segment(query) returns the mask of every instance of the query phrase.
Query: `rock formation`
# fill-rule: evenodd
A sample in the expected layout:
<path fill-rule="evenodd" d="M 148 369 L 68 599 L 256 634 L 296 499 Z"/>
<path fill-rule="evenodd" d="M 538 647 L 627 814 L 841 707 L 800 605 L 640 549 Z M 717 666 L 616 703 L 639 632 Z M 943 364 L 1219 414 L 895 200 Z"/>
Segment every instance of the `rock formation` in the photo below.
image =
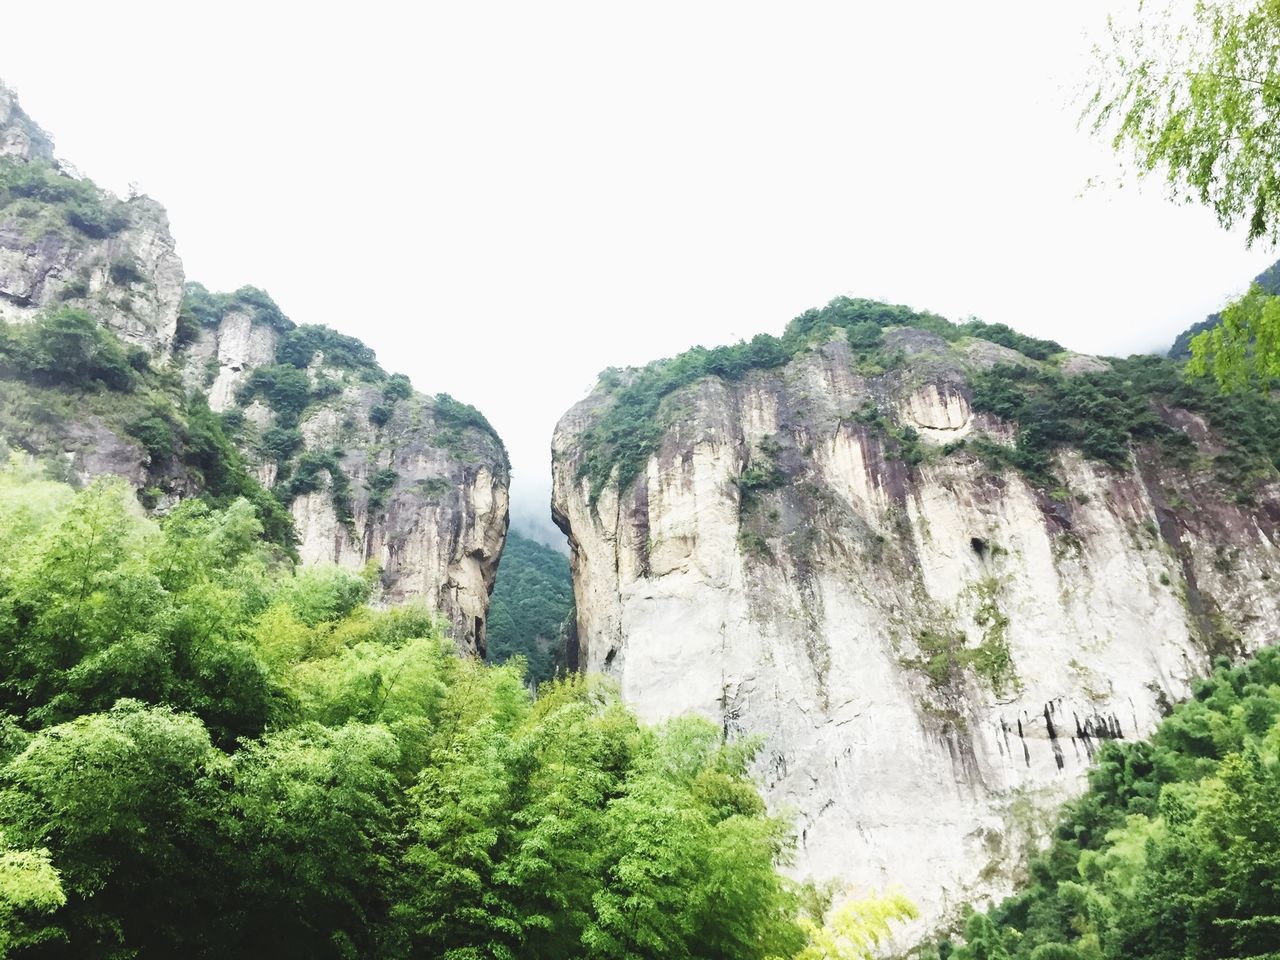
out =
<path fill-rule="evenodd" d="M 760 737 L 758 772 L 772 807 L 795 813 L 798 840 L 796 873 L 863 889 L 900 883 L 932 924 L 950 918 L 962 903 L 1006 894 L 1059 804 L 1080 790 L 1090 759 L 1104 739 L 1143 737 L 1219 652 L 1240 653 L 1275 639 L 1280 610 L 1280 490 L 1273 467 L 1251 502 L 1219 483 L 1204 466 L 1224 445 L 1202 414 L 1156 404 L 1159 417 L 1195 447 L 1179 460 L 1136 442 L 1124 467 L 1114 468 L 1066 448 L 1055 455 L 1053 488 L 991 461 L 990 452 L 1009 449 L 1019 426 L 973 409 L 972 379 L 997 364 L 1056 370 L 1058 376 L 1089 376 L 1108 363 L 1074 354 L 1040 361 L 986 339 L 890 325 L 875 356 L 856 355 L 840 330 L 819 338 L 787 362 L 729 378 L 707 375 L 667 395 L 660 406 L 661 438 L 633 483 L 592 485 L 589 462 L 602 438 L 595 429 L 637 373 L 612 374 L 561 420 L 555 433 L 553 513 L 571 542 L 580 668 L 616 676 L 625 699 L 649 720 L 693 711 L 711 718 L 732 737 Z"/>
<path fill-rule="evenodd" d="M 179 498 L 205 493 L 207 477 L 184 459 L 183 440 L 166 441 L 169 434 L 184 434 L 184 394 L 205 399 L 252 473 L 287 506 L 297 533 L 296 551 L 304 562 L 329 562 L 360 570 L 372 561 L 382 569 L 382 597 L 390 601 L 420 596 L 449 618 L 461 651 L 484 654 L 488 599 L 506 533 L 509 467 L 501 442 L 476 411 L 443 395 L 433 398 L 415 393 L 403 378 L 388 377 L 362 343 L 321 328 L 296 328 L 262 292 L 249 288 L 221 296 L 185 282 L 163 207 L 145 196 L 120 201 L 54 159 L 52 141 L 22 110 L 13 94 L 0 84 L 0 321 L 23 324 L 61 308 L 80 309 L 146 359 L 152 396 L 71 399 L 46 389 L 0 383 L 0 442 L 24 448 L 55 466 L 66 478 L 83 482 L 104 473 L 126 477 L 147 505 L 162 511 Z M 285 411 L 270 390 L 244 390 L 256 371 L 292 378 L 294 405 Z M 325 356 L 329 343 L 342 347 L 342 358 Z M 285 361 L 276 354 L 287 339 L 291 353 Z"/>

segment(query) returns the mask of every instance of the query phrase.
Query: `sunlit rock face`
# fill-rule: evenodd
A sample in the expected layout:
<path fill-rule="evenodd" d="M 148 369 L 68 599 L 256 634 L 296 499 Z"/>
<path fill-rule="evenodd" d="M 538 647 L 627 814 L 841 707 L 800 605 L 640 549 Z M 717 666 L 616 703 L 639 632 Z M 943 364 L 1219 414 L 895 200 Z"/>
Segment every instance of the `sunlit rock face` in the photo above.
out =
<path fill-rule="evenodd" d="M 310 490 L 290 495 L 281 467 L 265 450 L 264 437 L 281 423 L 262 398 L 241 393 L 254 371 L 277 363 L 277 348 L 290 322 L 264 323 L 249 306 L 233 307 L 211 324 L 189 319 L 184 337 L 176 337 L 185 279 L 163 207 L 145 196 L 122 201 L 90 186 L 91 195 L 120 219 L 106 236 L 95 236 L 70 224 L 65 206 L 36 199 L 0 206 L 0 319 L 26 323 L 51 308 L 81 308 L 126 343 L 147 353 L 154 368 L 172 371 L 179 386 L 172 399 L 181 404 L 183 392 L 204 396 L 213 412 L 241 420 L 230 432 L 259 481 L 287 501 L 298 533 L 298 554 L 305 563 L 333 563 L 358 571 L 373 563 L 381 569 L 378 601 L 424 600 L 448 619 L 460 652 L 484 654 L 488 603 L 507 529 L 509 468 L 502 442 L 488 430 L 442 422 L 434 400 L 418 393 L 388 401 L 377 382 L 328 365 L 319 352 L 306 373 L 314 386 L 324 380 L 328 394 L 313 398 L 301 415 L 299 453 L 326 461 Z M 21 438 L 0 436 L 0 445 L 10 442 L 62 464 L 69 479 L 85 483 L 102 474 L 122 476 L 140 492 L 156 481 L 154 468 L 141 444 L 118 425 L 86 413 L 70 419 L 28 424 Z M 0 84 L 0 163 L 48 165 L 82 183 L 74 171 L 54 160 L 52 140 L 20 109 L 13 94 Z M 165 493 L 146 497 L 160 511 L 202 491 L 199 475 L 167 476 Z"/>
<path fill-rule="evenodd" d="M 431 399 L 416 395 L 397 404 L 394 416 L 382 427 L 374 427 L 368 415 L 380 396 L 374 387 L 351 385 L 334 402 L 310 411 L 300 424 L 308 451 L 338 450 L 340 469 L 350 483 L 350 519 L 340 517 L 330 481 L 326 488 L 298 497 L 291 506 L 303 561 L 333 563 L 356 570 L 372 561 L 381 568 L 382 599 L 391 602 L 420 597 L 449 618 L 460 652 L 484 655 L 488 604 L 508 526 L 509 467 L 497 439 L 478 431 L 468 431 L 458 445 L 442 446 L 440 436 L 446 428 L 438 419 Z M 395 475 L 386 491 L 375 495 L 378 474 Z"/>
<path fill-rule="evenodd" d="M 585 434 L 609 401 L 603 386 L 564 416 L 554 436 L 554 514 L 571 541 L 580 668 L 616 676 L 626 700 L 649 720 L 691 712 L 710 717 L 732 737 L 760 737 L 757 772 L 773 808 L 793 812 L 798 835 L 796 875 L 839 880 L 862 890 L 899 883 L 921 907 L 927 924 L 949 919 L 962 903 L 1006 894 L 1062 801 L 1081 791 L 1090 759 L 1105 739 L 1144 737 L 1220 650 L 1244 652 L 1273 639 L 1280 616 L 1280 489 L 1266 489 L 1259 505 L 1244 508 L 1206 476 L 1179 472 L 1140 452 L 1129 470 L 1116 471 L 1067 451 L 1056 465 L 1063 489 L 1046 492 L 947 443 L 978 435 L 1009 443 L 1012 428 L 970 411 L 967 378 L 973 370 L 1026 358 L 985 340 L 949 344 L 925 330 L 888 330 L 885 349 L 906 355 L 899 370 L 862 376 L 842 339 L 833 340 L 778 369 L 752 372 L 735 384 L 708 377 L 665 400 L 670 426 L 642 476 L 625 491 L 606 485 L 594 505 L 581 471 Z M 856 415 L 873 403 L 894 431 L 912 426 L 929 453 L 917 467 L 904 463 L 886 429 Z M 780 467 L 783 483 L 744 495 L 739 482 L 750 465 Z M 1161 412 L 1207 450 L 1215 441 L 1203 423 L 1183 410 Z M 1097 361 L 1069 358 L 1072 373 L 1095 368 Z"/>
<path fill-rule="evenodd" d="M 373 410 L 385 401 L 380 386 L 328 365 L 319 354 L 306 373 L 314 385 L 322 380 L 335 385 L 333 394 L 308 405 L 298 424 L 302 455 L 331 456 L 341 478 L 326 470 L 317 489 L 300 494 L 290 503 L 303 563 L 333 563 L 357 571 L 374 562 L 382 570 L 380 599 L 386 603 L 421 598 L 448 618 L 461 653 L 484 654 L 487 610 L 508 523 L 509 465 L 499 439 L 480 429 L 453 430 L 439 419 L 434 400 L 416 393 L 391 405 L 388 420 L 379 424 Z M 242 446 L 260 481 L 268 488 L 288 481 L 263 449 L 263 437 L 277 425 L 275 413 L 256 396 L 245 396 L 242 389 L 254 370 L 274 363 L 281 333 L 246 310 L 232 309 L 216 326 L 204 327 L 177 358 L 188 384 L 204 384 L 211 409 L 243 416 Z"/>

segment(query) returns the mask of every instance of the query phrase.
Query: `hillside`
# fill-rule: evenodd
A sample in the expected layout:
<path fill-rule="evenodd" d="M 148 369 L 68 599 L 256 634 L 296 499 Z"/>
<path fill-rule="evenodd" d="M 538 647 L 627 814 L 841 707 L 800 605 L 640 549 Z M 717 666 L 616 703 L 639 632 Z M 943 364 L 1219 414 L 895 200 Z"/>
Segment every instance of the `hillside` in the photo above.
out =
<path fill-rule="evenodd" d="M 185 279 L 162 206 L 147 197 L 115 198 L 55 159 L 51 140 L 0 87 L 0 442 L 33 454 L 57 478 L 83 484 L 102 474 L 125 478 L 145 508 L 163 514 L 185 499 L 199 496 L 218 506 L 244 496 L 254 503 L 267 536 L 307 563 L 334 563 L 357 572 L 372 563 L 380 572 L 377 595 L 384 602 L 419 596 L 447 615 L 460 649 L 484 653 L 488 601 L 506 529 L 510 466 L 502 442 L 479 411 L 444 394 L 420 395 L 403 376 L 389 375 L 362 342 L 322 326 L 294 324 L 264 291 L 246 286 L 232 293 L 213 293 Z"/>

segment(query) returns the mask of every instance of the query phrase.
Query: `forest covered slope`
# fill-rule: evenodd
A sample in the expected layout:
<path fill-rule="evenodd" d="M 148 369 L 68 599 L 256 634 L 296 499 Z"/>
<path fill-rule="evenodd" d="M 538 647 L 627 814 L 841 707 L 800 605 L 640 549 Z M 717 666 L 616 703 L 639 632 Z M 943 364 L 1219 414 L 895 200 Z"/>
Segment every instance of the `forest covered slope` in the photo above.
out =
<path fill-rule="evenodd" d="M 1280 882 L 1280 834 L 1274 814 L 1280 793 L 1280 652 L 1269 646 L 1254 660 L 1234 667 L 1222 659 L 1210 677 L 1193 685 L 1193 696 L 1162 722 L 1149 742 L 1104 744 L 1089 775 L 1089 790 L 1068 808 L 1053 832 L 1049 847 L 1032 858 L 1023 890 L 988 912 L 968 916 L 958 946 L 948 940 L 923 949 L 923 955 L 964 960 L 1203 960 L 1275 956 L 1280 947 L 1277 886 Z"/>
<path fill-rule="evenodd" d="M 490 605 L 488 658 L 499 664 L 515 656 L 524 656 L 529 682 L 536 684 L 567 673 L 564 652 L 565 634 L 573 608 L 572 582 L 567 558 L 550 547 L 511 531 L 504 546 L 501 565 Z"/>

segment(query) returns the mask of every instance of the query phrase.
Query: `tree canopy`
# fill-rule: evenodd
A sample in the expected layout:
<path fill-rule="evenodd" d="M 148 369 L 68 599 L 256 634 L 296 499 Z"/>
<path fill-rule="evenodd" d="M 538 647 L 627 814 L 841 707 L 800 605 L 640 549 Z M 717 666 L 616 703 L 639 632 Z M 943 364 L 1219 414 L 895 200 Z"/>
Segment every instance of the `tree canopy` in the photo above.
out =
<path fill-rule="evenodd" d="M 1115 150 L 1131 158 L 1140 174 L 1162 175 L 1173 199 L 1209 206 L 1223 226 L 1247 225 L 1247 242 L 1280 240 L 1280 37 L 1280 3 L 1275 0 L 1199 0 L 1189 14 L 1179 5 L 1141 4 L 1139 20 L 1123 27 L 1113 22 L 1108 45 L 1097 49 L 1098 82 L 1083 114 L 1095 131 L 1109 135 Z M 1280 377 L 1280 303 L 1256 283 L 1247 295 L 1225 308 L 1217 322 L 1208 323 L 1184 344 L 1191 354 L 1190 374 L 1213 377 L 1223 391 L 1269 390 Z"/>
<path fill-rule="evenodd" d="M 1252 661 L 1234 668 L 1221 659 L 1212 677 L 1196 683 L 1193 699 L 1177 707 L 1148 742 L 1106 743 L 1090 773 L 1088 792 L 1066 811 L 1047 850 L 1032 861 L 1025 889 L 988 912 L 971 914 L 964 926 L 962 946 L 944 942 L 924 954 L 955 960 L 1210 960 L 1275 956 L 1280 946 L 1280 828 L 1273 813 L 1280 800 L 1280 649 L 1266 648 Z"/>
<path fill-rule="evenodd" d="M 1224 226 L 1246 223 L 1249 242 L 1262 238 L 1280 241 L 1280 138 L 1275 134 L 1280 123 L 1280 4 L 1274 0 L 1198 0 L 1188 17 L 1182 5 L 1142 3 L 1137 21 L 1127 26 L 1112 22 L 1109 43 L 1097 50 L 1098 81 L 1084 113 L 1095 131 L 1109 135 L 1115 148 L 1133 159 L 1139 173 L 1163 175 L 1173 198 L 1208 205 Z"/>
<path fill-rule="evenodd" d="M 561 634 L 573 609 L 572 582 L 567 558 L 551 548 L 511 531 L 505 542 L 495 587 L 491 597 L 488 622 L 488 659 L 499 664 L 515 656 L 524 656 L 530 681 L 540 683 L 553 677 L 556 670 Z"/>
<path fill-rule="evenodd" d="M 28 461 L 16 460 L 0 472 L 0 958 L 292 957 L 580 958 L 806 958 L 806 942 L 827 932 L 798 887 L 778 872 L 794 842 L 788 823 L 768 813 L 747 773 L 754 744 L 726 743 L 720 729 L 695 717 L 644 727 L 600 678 L 571 677 L 529 692 L 519 660 L 499 667 L 457 656 L 437 617 L 418 605 L 372 610 L 367 578 L 329 567 L 297 573 L 265 542 L 252 507 L 241 499 L 220 510 L 198 500 L 182 503 L 158 523 L 144 517 L 122 482 L 104 480 L 81 492 L 45 479 Z"/>

